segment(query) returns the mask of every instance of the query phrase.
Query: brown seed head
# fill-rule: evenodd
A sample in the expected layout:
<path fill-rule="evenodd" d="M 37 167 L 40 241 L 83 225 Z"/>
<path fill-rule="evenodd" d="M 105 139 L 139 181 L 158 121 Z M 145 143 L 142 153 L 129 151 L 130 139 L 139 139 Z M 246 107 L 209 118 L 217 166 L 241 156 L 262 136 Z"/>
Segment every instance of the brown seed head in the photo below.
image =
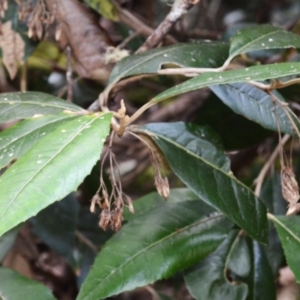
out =
<path fill-rule="evenodd" d="M 123 216 L 122 218 L 123 213 L 123 210 L 121 209 L 117 209 L 112 212 L 111 225 L 111 229 L 115 231 L 121 230 L 120 229 L 122 225 Z"/>
<path fill-rule="evenodd" d="M 158 192 L 160 196 L 164 197 L 165 200 L 167 200 L 169 195 L 169 186 L 168 179 L 167 177 L 163 178 L 162 178 L 160 174 L 159 174 L 155 176 L 155 185 Z"/>
<path fill-rule="evenodd" d="M 299 211 L 300 206 L 297 203 L 300 198 L 298 184 L 295 178 L 295 175 L 292 169 L 284 166 L 281 171 L 281 180 L 282 194 L 284 199 L 290 203 L 289 206 L 290 207 L 287 213 L 288 214 L 293 214 Z"/>
<path fill-rule="evenodd" d="M 98 194 L 94 195 L 91 201 L 90 210 L 93 214 L 95 211 L 95 207 L 97 203 L 99 205 L 101 202 L 101 200 Z"/>
<path fill-rule="evenodd" d="M 99 226 L 104 230 L 106 230 L 111 220 L 111 214 L 108 209 L 103 209 L 100 215 L 100 217 Z"/>

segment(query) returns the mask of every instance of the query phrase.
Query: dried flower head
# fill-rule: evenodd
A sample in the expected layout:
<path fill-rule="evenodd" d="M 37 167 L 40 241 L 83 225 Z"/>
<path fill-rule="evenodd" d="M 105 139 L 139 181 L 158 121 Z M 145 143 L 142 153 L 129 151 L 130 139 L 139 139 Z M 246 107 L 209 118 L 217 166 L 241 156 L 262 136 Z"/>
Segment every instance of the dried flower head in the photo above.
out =
<path fill-rule="evenodd" d="M 112 212 L 111 217 L 111 229 L 115 231 L 121 230 L 120 229 L 122 225 L 123 215 L 123 209 L 116 209 Z"/>
<path fill-rule="evenodd" d="M 95 210 L 95 206 L 98 205 L 101 210 L 100 217 L 99 226 L 105 230 L 109 227 L 113 230 L 116 231 L 120 229 L 122 225 L 123 215 L 123 209 L 126 204 L 132 214 L 134 211 L 132 201 L 122 190 L 122 186 L 120 180 L 120 174 L 117 162 L 113 153 L 110 148 L 104 156 L 101 167 L 100 180 L 100 185 L 95 195 L 92 199 L 90 209 L 93 213 Z M 112 185 L 112 190 L 108 192 L 107 188 L 103 179 L 103 162 L 107 156 L 109 158 L 110 168 L 110 178 Z M 114 165 L 118 172 L 118 176 L 116 176 L 114 170 Z"/>
<path fill-rule="evenodd" d="M 90 210 L 93 214 L 95 211 L 95 206 L 98 205 L 100 206 L 101 204 L 101 199 L 98 194 L 98 193 L 94 195 L 91 201 Z"/>
<path fill-rule="evenodd" d="M 281 180 L 282 194 L 284 199 L 289 202 L 289 208 L 287 214 L 288 215 L 294 214 L 298 212 L 300 207 L 299 203 L 298 205 L 298 200 L 300 199 L 299 190 L 298 184 L 296 180 L 295 175 L 293 171 L 290 167 L 283 166 L 281 172 Z"/>
<path fill-rule="evenodd" d="M 160 173 L 155 175 L 155 185 L 158 192 L 160 196 L 161 196 L 166 200 L 168 199 L 169 193 L 169 184 L 168 179 L 167 177 L 163 178 Z"/>
<path fill-rule="evenodd" d="M 106 230 L 108 226 L 110 223 L 111 218 L 111 214 L 109 210 L 107 209 L 105 209 L 101 211 L 99 225 L 103 230 Z"/>
<path fill-rule="evenodd" d="M 31 10 L 26 9 L 21 7 L 21 14 L 20 12 L 19 18 L 25 20 L 28 16 L 28 37 L 33 38 L 41 40 L 43 36 L 43 33 L 44 27 L 47 29 L 49 25 L 53 23 L 55 18 L 53 14 L 47 9 L 46 5 L 43 0 L 38 0 L 37 2 Z"/>
<path fill-rule="evenodd" d="M 125 201 L 128 208 L 130 212 L 130 213 L 134 213 L 134 209 L 131 198 L 127 195 L 123 195 L 125 196 Z"/>
<path fill-rule="evenodd" d="M 106 209 L 110 207 L 109 200 L 109 196 L 107 191 L 106 188 L 103 188 L 102 191 L 102 195 L 103 197 L 101 202 L 99 206 L 100 206 L 101 209 Z"/>

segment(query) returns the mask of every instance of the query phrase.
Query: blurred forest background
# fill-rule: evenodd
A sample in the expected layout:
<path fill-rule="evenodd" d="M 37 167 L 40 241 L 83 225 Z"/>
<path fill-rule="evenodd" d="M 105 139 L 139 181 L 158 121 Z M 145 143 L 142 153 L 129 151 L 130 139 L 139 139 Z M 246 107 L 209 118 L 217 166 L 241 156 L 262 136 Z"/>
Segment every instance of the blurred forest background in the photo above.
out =
<path fill-rule="evenodd" d="M 0 67 L 0 93 L 16 91 L 39 91 L 51 94 L 75 103 L 82 107 L 97 111 L 97 98 L 105 87 L 112 69 L 116 62 L 128 55 L 145 50 L 143 46 L 146 39 L 168 14 L 173 4 L 172 0 L 84 0 L 0 0 L 1 25 L 0 30 L 0 45 L 2 56 Z M 99 163 L 80 187 L 78 191 L 57 204 L 51 206 L 27 223 L 17 235 L 0 242 L 10 251 L 0 256 L 3 266 L 16 270 L 26 276 L 42 282 L 53 290 L 58 299 L 74 299 L 98 250 L 113 233 L 109 231 L 103 232 L 98 226 L 98 216 L 89 213 L 89 204 L 99 185 Z M 173 101 L 154 106 L 136 121 L 140 124 L 153 122 L 186 121 L 210 126 L 222 136 L 222 141 L 231 158 L 232 172 L 250 186 L 262 165 L 257 155 L 268 151 L 266 142 L 263 147 L 259 144 L 269 138 L 270 145 L 274 146 L 274 134 L 234 113 L 213 95 L 207 87 L 200 90 L 182 95 Z M 259 0 L 245 1 L 223 0 L 200 0 L 171 28 L 165 37 L 156 47 L 200 40 L 228 40 L 238 30 L 254 24 L 269 23 L 300 34 L 300 2 L 296 0 Z M 113 144 L 113 149 L 120 168 L 123 190 L 134 200 L 154 190 L 153 173 L 148 151 L 141 143 L 131 137 L 121 139 L 116 137 Z M 137 79 L 125 81 L 114 90 L 109 100 L 109 108 L 115 111 L 119 109 L 121 98 L 125 101 L 128 115 L 132 114 L 156 94 L 184 80 L 183 76 L 141 76 Z M 43 221 L 53 225 L 53 233 L 60 232 L 59 220 L 46 220 L 50 209 L 62 218 L 72 216 L 72 210 L 79 211 L 81 216 L 76 233 L 76 256 L 68 259 L 53 249 L 60 247 L 43 228 Z M 155 283 L 155 289 L 176 299 L 192 299 L 184 286 L 181 273 L 169 279 Z M 156 299 L 151 286 L 117 296 L 111 299 Z M 291 107 L 299 112 L 299 86 L 293 86 L 293 91 L 287 89 L 285 93 L 293 95 Z M 267 57 L 264 52 L 258 59 L 261 63 L 271 63 L 279 59 L 276 51 L 269 51 Z M 169 174 L 170 186 L 175 187 L 183 186 L 174 175 Z M 8 128 L 9 124 L 1 124 L 1 130 Z M 253 62 L 251 56 L 243 58 Z M 288 274 L 284 280 L 289 281 Z M 279 287 L 287 283 L 281 282 Z M 299 288 L 292 283 L 293 288 Z"/>

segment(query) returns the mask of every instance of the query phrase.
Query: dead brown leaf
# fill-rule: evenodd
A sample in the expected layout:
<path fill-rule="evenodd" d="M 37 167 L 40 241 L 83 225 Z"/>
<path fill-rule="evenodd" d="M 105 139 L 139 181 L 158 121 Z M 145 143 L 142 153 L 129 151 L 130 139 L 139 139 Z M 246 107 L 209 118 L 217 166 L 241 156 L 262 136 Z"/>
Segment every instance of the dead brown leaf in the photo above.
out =
<path fill-rule="evenodd" d="M 11 79 L 15 78 L 18 68 L 18 63 L 22 64 L 23 63 L 25 47 L 25 43 L 21 37 L 19 33 L 18 33 L 12 29 L 12 21 L 8 21 L 2 25 L 2 31 L 0 35 L 0 46 L 2 49 L 2 56 L 3 63 L 7 69 Z"/>
<path fill-rule="evenodd" d="M 63 48 L 69 45 L 72 50 L 72 55 L 76 63 L 76 71 L 80 76 L 99 80 L 103 81 L 107 81 L 113 65 L 105 63 L 107 48 L 113 44 L 104 30 L 100 26 L 95 18 L 94 14 L 89 11 L 86 7 L 76 0 L 55 1 L 56 5 L 53 4 L 54 0 L 47 0 L 48 10 L 55 14 L 58 25 L 56 35 L 57 38 Z"/>

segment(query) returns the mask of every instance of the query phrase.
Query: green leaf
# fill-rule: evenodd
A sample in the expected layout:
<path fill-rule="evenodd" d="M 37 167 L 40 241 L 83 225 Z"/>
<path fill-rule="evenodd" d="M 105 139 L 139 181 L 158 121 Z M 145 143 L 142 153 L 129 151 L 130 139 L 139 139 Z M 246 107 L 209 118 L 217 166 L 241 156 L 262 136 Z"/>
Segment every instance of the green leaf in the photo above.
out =
<path fill-rule="evenodd" d="M 250 274 L 251 268 L 251 264 L 250 253 L 248 245 L 244 235 L 243 236 L 240 231 L 240 235 L 236 238 L 235 243 L 232 248 L 231 251 L 230 255 L 228 258 L 228 268 L 230 269 L 231 273 L 231 278 L 232 276 L 234 281 L 235 279 L 236 278 L 242 278 L 246 277 Z"/>
<path fill-rule="evenodd" d="M 211 127 L 221 137 L 225 150 L 230 151 L 240 149 L 252 146 L 264 141 L 269 136 L 273 135 L 273 132 L 265 129 L 256 123 L 249 120 L 242 116 L 235 113 L 212 93 L 209 97 L 201 106 L 195 117 L 194 122 L 200 125 L 205 125 Z"/>
<path fill-rule="evenodd" d="M 249 52 L 253 51 L 270 49 L 289 48 L 300 48 L 300 37 L 297 35 L 280 28 L 267 24 L 255 26 L 238 31 L 236 35 L 232 38 L 230 46 L 229 57 L 232 58 L 240 54 Z"/>
<path fill-rule="evenodd" d="M 154 282 L 159 279 L 167 278 L 179 271 L 192 265 L 202 259 L 214 250 L 224 240 L 233 224 L 220 214 L 206 215 L 212 210 L 200 200 L 177 203 L 164 203 L 160 206 L 136 218 L 128 223 L 105 244 L 98 256 L 90 272 L 79 293 L 78 300 L 101 299 Z"/>
<path fill-rule="evenodd" d="M 282 195 L 280 174 L 279 173 L 275 173 L 264 183 L 260 196 L 261 200 L 264 202 L 267 207 L 269 212 L 276 215 L 282 215 L 286 213 L 288 204 Z"/>
<path fill-rule="evenodd" d="M 145 74 L 155 74 L 165 64 L 174 64 L 181 67 L 207 67 L 212 68 L 221 66 L 227 58 L 229 47 L 227 43 L 221 42 L 209 42 L 201 41 L 196 43 L 192 43 L 180 44 L 164 47 L 157 49 L 150 50 L 144 53 L 132 55 L 125 58 L 116 64 L 110 76 L 108 85 L 112 85 L 120 80 L 120 79 L 134 75 Z"/>
<path fill-rule="evenodd" d="M 276 300 L 276 290 L 275 286 L 274 277 L 263 247 L 263 246 L 256 241 L 249 241 L 249 246 L 251 247 L 252 265 L 251 272 L 247 279 L 249 293 L 247 299 L 264 300 L 266 299 L 271 300 Z"/>
<path fill-rule="evenodd" d="M 67 123 L 57 128 L 42 139 L 32 148 L 27 152 L 0 177 L 0 215 L 1 219 L 0 230 L 0 236 L 9 229 L 35 215 L 41 210 L 56 201 L 61 199 L 76 189 L 83 180 L 90 172 L 93 166 L 99 158 L 103 144 L 109 132 L 111 114 L 100 115 L 91 115 L 83 116 Z"/>
<path fill-rule="evenodd" d="M 232 252 L 238 240 L 239 234 L 239 230 L 232 230 L 230 234 L 222 244 L 218 248 L 215 252 L 210 255 L 204 260 L 186 272 L 184 277 L 187 288 L 195 300 L 215 300 L 219 299 L 228 300 L 241 300 L 246 299 L 248 291 L 247 285 L 243 283 L 230 282 L 226 276 L 229 260 L 232 255 Z"/>
<path fill-rule="evenodd" d="M 65 111 L 80 112 L 84 112 L 86 111 L 76 105 L 61 99 L 45 93 L 37 92 L 27 92 L 25 93 L 20 92 L 16 93 L 4 93 L 0 94 L 0 123 L 5 122 L 12 120 L 19 119 L 28 118 L 32 117 L 37 114 L 43 114 L 47 115 L 51 114 L 55 114 Z"/>
<path fill-rule="evenodd" d="M 0 169 L 4 167 L 11 161 L 20 157 L 37 142 L 46 135 L 52 131 L 57 127 L 75 118 L 79 118 L 79 116 L 75 117 L 68 114 L 59 114 L 55 115 L 45 116 L 25 120 L 5 130 L 0 133 Z"/>
<path fill-rule="evenodd" d="M 73 252 L 75 245 L 75 233 L 79 208 L 75 195 L 72 193 L 66 197 L 61 201 L 52 204 L 41 211 L 33 218 L 31 220 L 33 232 L 47 245 L 53 250 L 65 258 L 71 265 L 74 263 Z"/>
<path fill-rule="evenodd" d="M 282 266 L 283 265 L 285 260 L 282 246 L 280 240 L 273 224 L 271 222 L 269 230 L 269 241 L 268 245 L 264 247 L 265 252 L 268 259 L 269 264 L 273 274 L 273 278 L 276 279 L 278 276 L 279 271 Z"/>
<path fill-rule="evenodd" d="M 229 107 L 236 113 L 242 115 L 252 121 L 253 121 L 270 130 L 277 131 L 277 121 L 279 124 L 282 132 L 292 135 L 296 132 L 295 131 L 287 114 L 288 113 L 295 125 L 300 131 L 300 124 L 298 119 L 292 111 L 286 106 L 284 111 L 281 106 L 277 105 L 275 106 L 273 100 L 269 94 L 258 88 L 244 83 L 234 83 L 236 84 L 231 84 L 210 86 L 210 89 L 219 97 L 221 101 Z"/>
<path fill-rule="evenodd" d="M 42 284 L 22 276 L 16 272 L 9 269 L 4 268 L 0 268 L 0 299 L 7 300 L 30 300 L 34 299 L 53 300 L 57 299 L 52 295 L 50 290 Z"/>
<path fill-rule="evenodd" d="M 287 202 L 282 198 L 281 183 L 280 174 L 274 173 L 265 183 L 263 186 L 260 197 L 267 207 L 269 212 L 276 215 L 285 214 L 287 210 Z M 270 266 L 276 279 L 278 275 L 278 272 L 284 261 L 284 256 L 282 246 L 275 228 L 272 222 L 270 222 L 269 231 L 269 242 L 267 246 L 265 246 L 265 252 L 268 258 Z"/>
<path fill-rule="evenodd" d="M 170 139 L 181 145 L 185 145 L 188 149 L 209 162 L 215 164 L 219 168 L 226 172 L 230 172 L 230 160 L 224 153 L 223 147 L 220 140 L 220 137 L 208 127 L 204 126 L 199 126 L 194 124 L 181 122 L 177 122 L 173 123 L 161 123 L 149 124 L 144 127 L 154 132 L 166 136 Z"/>
<path fill-rule="evenodd" d="M 175 96 L 188 92 L 200 89 L 204 87 L 220 84 L 226 84 L 239 82 L 260 81 L 282 77 L 292 75 L 300 74 L 300 62 L 289 62 L 287 63 L 283 63 L 264 65 L 259 65 L 241 69 L 231 70 L 220 72 L 209 72 L 203 73 L 199 75 L 165 91 L 159 94 L 151 100 L 152 103 L 156 103 Z"/>
<path fill-rule="evenodd" d="M 134 201 L 134 214 L 130 213 L 128 209 L 125 210 L 123 214 L 124 219 L 129 221 L 134 219 L 138 216 L 147 212 L 148 211 L 153 209 L 162 205 L 166 201 L 156 192 L 152 192 Z M 186 188 L 176 188 L 174 189 L 170 189 L 170 193 L 168 199 L 168 203 L 175 203 L 185 201 L 198 199 L 198 196 L 196 195 L 190 190 Z"/>
<path fill-rule="evenodd" d="M 139 129 L 149 135 L 150 135 L 165 155 L 174 173 L 200 198 L 207 203 L 222 212 L 231 220 L 243 229 L 253 238 L 263 243 L 267 243 L 268 222 L 266 216 L 266 208 L 260 200 L 254 195 L 252 191 L 232 176 L 231 172 L 227 172 L 222 169 L 215 163 L 200 155 L 201 149 L 194 153 L 194 149 L 189 147 L 189 145 L 181 142 L 182 131 L 176 131 L 176 125 L 170 134 L 167 132 L 161 133 L 161 124 L 149 124 Z"/>
<path fill-rule="evenodd" d="M 1 236 L 0 239 L 0 264 L 14 243 L 15 240 L 19 230 L 19 227 L 15 227 Z"/>
<path fill-rule="evenodd" d="M 300 220 L 298 216 L 275 216 L 268 213 L 268 216 L 275 225 L 277 231 L 282 244 L 287 262 L 294 274 L 298 283 L 300 283 L 300 270 L 299 259 L 297 254 L 299 249 L 300 243 Z"/>

